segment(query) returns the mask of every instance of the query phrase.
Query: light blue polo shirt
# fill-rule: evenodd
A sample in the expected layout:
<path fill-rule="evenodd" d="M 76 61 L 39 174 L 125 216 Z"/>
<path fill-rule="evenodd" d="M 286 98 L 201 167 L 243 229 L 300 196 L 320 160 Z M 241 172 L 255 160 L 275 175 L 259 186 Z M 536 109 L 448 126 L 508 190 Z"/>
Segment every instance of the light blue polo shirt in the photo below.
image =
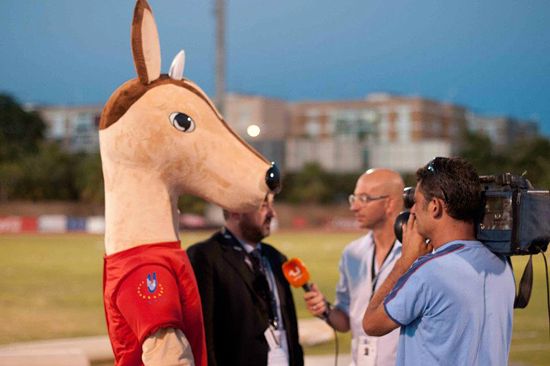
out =
<path fill-rule="evenodd" d="M 418 259 L 399 280 L 384 302 L 386 313 L 396 322 L 401 325 L 397 359 L 397 365 L 466 365 L 495 366 L 507 365 L 512 333 L 513 306 L 515 294 L 515 284 L 512 270 L 506 259 L 491 252 L 479 241 L 453 241 L 442 246 L 432 253 Z"/>
<path fill-rule="evenodd" d="M 336 299 L 335 306 L 349 316 L 350 327 L 352 335 L 351 350 L 353 365 L 358 364 L 357 355 L 361 337 L 367 337 L 362 327 L 362 322 L 365 311 L 373 294 L 373 286 L 377 290 L 386 279 L 397 260 L 401 256 L 402 244 L 396 240 L 390 252 L 380 268 L 375 264 L 375 278 L 372 278 L 371 266 L 373 262 L 374 250 L 374 241 L 372 231 L 367 234 L 355 240 L 346 246 L 340 260 L 339 269 L 340 276 L 336 291 Z M 395 366 L 395 360 L 399 336 L 399 329 L 395 330 L 381 337 L 368 337 L 370 339 L 377 338 L 376 366 Z"/>

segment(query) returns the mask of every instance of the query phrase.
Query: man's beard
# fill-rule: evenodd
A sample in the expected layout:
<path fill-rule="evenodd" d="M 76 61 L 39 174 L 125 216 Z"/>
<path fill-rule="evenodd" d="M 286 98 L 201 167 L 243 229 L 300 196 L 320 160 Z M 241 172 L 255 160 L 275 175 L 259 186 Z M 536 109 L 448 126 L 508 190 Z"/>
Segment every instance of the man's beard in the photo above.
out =
<path fill-rule="evenodd" d="M 244 239 L 251 243 L 257 243 L 269 235 L 269 229 L 265 230 L 268 232 L 264 232 L 263 227 L 265 223 L 269 220 L 269 224 L 271 219 L 266 219 L 262 225 L 257 226 L 245 220 L 239 222 L 239 226 Z"/>

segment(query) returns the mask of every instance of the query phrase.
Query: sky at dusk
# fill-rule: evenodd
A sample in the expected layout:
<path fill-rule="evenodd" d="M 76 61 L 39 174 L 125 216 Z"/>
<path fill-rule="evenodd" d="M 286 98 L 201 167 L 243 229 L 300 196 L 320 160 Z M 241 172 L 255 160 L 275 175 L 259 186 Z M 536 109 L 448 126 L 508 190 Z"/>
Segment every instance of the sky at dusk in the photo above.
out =
<path fill-rule="evenodd" d="M 415 0 L 331 0 L 281 0 L 277 1 L 227 0 L 226 28 L 227 56 L 227 91 L 260 95 L 292 101 L 317 100 L 361 99 L 371 92 L 386 92 L 410 96 L 420 96 L 462 105 L 481 115 L 509 116 L 539 121 L 542 133 L 550 137 L 550 0 Z M 130 45 L 130 29 L 134 0 L 79 0 L 0 0 L 0 92 L 12 94 L 20 102 L 67 105 L 103 103 L 122 82 L 135 77 Z M 182 47 L 186 52 L 185 76 L 197 83 L 214 98 L 215 33 L 214 0 L 149 0 L 158 26 L 163 63 L 161 72 L 166 73 L 173 57 Z"/>

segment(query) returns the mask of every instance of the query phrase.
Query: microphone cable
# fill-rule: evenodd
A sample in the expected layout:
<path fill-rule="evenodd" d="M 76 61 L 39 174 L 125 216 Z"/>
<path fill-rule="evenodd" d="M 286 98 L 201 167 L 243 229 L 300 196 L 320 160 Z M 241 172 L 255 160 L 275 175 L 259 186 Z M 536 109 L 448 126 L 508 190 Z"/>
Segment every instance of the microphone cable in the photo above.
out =
<path fill-rule="evenodd" d="M 336 331 L 333 327 L 334 336 L 335 352 L 334 366 L 337 366 L 338 364 L 339 347 L 338 336 Z M 550 307 L 549 310 L 550 312 Z"/>
<path fill-rule="evenodd" d="M 321 315 L 320 318 L 325 321 L 325 322 L 328 326 L 332 328 L 334 336 L 334 345 L 335 351 L 334 366 L 338 366 L 339 348 L 339 344 L 338 335 L 336 329 L 330 324 L 329 317 L 330 313 L 332 309 L 332 304 L 328 301 L 325 298 L 325 303 L 327 308 L 326 313 Z"/>

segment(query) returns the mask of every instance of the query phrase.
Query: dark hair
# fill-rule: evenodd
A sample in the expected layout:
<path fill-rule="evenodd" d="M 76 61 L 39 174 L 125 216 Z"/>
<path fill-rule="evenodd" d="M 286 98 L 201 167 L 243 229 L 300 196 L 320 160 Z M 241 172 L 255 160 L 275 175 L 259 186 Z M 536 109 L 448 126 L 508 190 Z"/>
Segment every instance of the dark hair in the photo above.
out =
<path fill-rule="evenodd" d="M 419 187 L 428 202 L 434 197 L 444 199 L 448 215 L 457 220 L 471 222 L 476 220 L 480 217 L 483 208 L 482 191 L 480 179 L 473 165 L 461 158 L 451 158 L 437 157 L 430 162 L 424 167 L 417 170 L 416 176 Z"/>

